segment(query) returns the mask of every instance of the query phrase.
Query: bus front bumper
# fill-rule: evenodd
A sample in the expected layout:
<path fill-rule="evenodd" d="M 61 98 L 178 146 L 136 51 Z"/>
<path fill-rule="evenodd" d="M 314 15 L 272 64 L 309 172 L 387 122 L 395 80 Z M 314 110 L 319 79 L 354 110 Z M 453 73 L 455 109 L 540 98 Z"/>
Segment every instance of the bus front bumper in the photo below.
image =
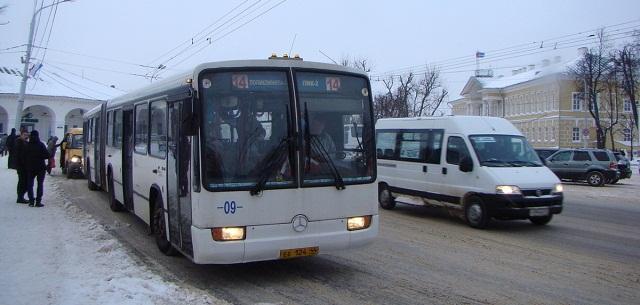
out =
<path fill-rule="evenodd" d="M 246 239 L 241 241 L 227 241 L 221 242 L 212 240 L 211 228 L 203 229 L 191 226 L 193 245 L 193 262 L 200 264 L 229 264 L 280 259 L 282 250 L 300 249 L 318 247 L 319 254 L 337 250 L 347 249 L 366 245 L 374 240 L 378 232 L 379 220 L 378 215 L 372 215 L 370 226 L 366 229 L 351 231 L 347 230 L 346 219 L 340 219 L 316 221 L 310 221 L 306 229 L 301 232 L 294 231 L 291 223 L 270 225 L 246 226 Z"/>

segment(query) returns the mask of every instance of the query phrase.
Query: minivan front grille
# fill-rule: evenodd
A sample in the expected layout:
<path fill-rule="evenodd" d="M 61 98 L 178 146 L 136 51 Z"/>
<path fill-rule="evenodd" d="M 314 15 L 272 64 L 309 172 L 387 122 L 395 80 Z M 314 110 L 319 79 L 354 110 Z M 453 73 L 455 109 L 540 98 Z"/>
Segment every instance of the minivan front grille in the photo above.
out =
<path fill-rule="evenodd" d="M 523 196 L 528 197 L 538 197 L 548 195 L 550 195 L 552 191 L 551 189 L 535 189 L 531 190 L 522 190 L 522 192 Z"/>

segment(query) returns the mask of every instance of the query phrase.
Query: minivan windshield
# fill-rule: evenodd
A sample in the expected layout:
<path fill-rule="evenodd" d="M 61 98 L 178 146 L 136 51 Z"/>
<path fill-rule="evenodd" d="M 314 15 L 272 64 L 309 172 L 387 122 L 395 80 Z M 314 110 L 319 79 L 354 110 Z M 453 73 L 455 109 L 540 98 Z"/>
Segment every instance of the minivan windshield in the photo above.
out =
<path fill-rule="evenodd" d="M 525 137 L 514 135 L 470 135 L 469 139 L 475 151 L 481 165 L 491 167 L 539 167 L 543 166 L 537 154 L 529 144 Z"/>

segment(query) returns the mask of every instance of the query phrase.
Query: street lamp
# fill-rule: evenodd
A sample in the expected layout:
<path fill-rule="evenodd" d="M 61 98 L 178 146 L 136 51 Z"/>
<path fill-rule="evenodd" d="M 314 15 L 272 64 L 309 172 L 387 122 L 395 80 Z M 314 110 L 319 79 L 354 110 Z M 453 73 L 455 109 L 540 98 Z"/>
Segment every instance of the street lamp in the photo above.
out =
<path fill-rule="evenodd" d="M 34 31 L 36 17 L 42 10 L 50 7 L 55 6 L 61 3 L 74 1 L 72 0 L 61 0 L 42 7 L 36 10 L 33 15 L 31 20 L 30 27 L 29 36 L 28 40 L 27 45 L 26 57 L 24 61 L 24 66 L 20 90 L 17 106 L 16 119 L 15 126 L 16 130 L 20 130 L 21 124 L 25 93 L 28 79 L 28 71 L 30 60 Z M 34 7 L 37 7 L 37 0 L 34 0 Z"/>

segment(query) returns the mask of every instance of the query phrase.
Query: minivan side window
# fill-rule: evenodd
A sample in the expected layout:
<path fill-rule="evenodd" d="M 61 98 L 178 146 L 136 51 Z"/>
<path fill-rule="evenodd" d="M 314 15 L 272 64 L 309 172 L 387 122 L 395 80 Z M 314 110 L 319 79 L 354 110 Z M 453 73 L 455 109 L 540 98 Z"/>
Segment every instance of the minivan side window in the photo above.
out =
<path fill-rule="evenodd" d="M 451 164 L 458 165 L 463 157 L 469 156 L 469 151 L 464 141 L 461 137 L 455 136 L 450 136 L 448 139 L 446 155 L 446 159 L 447 163 Z"/>
<path fill-rule="evenodd" d="M 581 151 L 575 151 L 573 155 L 573 161 L 590 161 L 591 159 L 588 153 L 589 152 Z"/>
<path fill-rule="evenodd" d="M 416 129 L 414 130 L 378 130 L 376 142 L 377 144 L 377 156 L 381 159 L 385 159 L 436 164 L 440 163 L 444 130 L 440 129 Z"/>
<path fill-rule="evenodd" d="M 382 159 L 393 159 L 396 154 L 396 147 L 397 131 L 379 131 L 376 135 L 376 144 L 377 158 Z"/>

